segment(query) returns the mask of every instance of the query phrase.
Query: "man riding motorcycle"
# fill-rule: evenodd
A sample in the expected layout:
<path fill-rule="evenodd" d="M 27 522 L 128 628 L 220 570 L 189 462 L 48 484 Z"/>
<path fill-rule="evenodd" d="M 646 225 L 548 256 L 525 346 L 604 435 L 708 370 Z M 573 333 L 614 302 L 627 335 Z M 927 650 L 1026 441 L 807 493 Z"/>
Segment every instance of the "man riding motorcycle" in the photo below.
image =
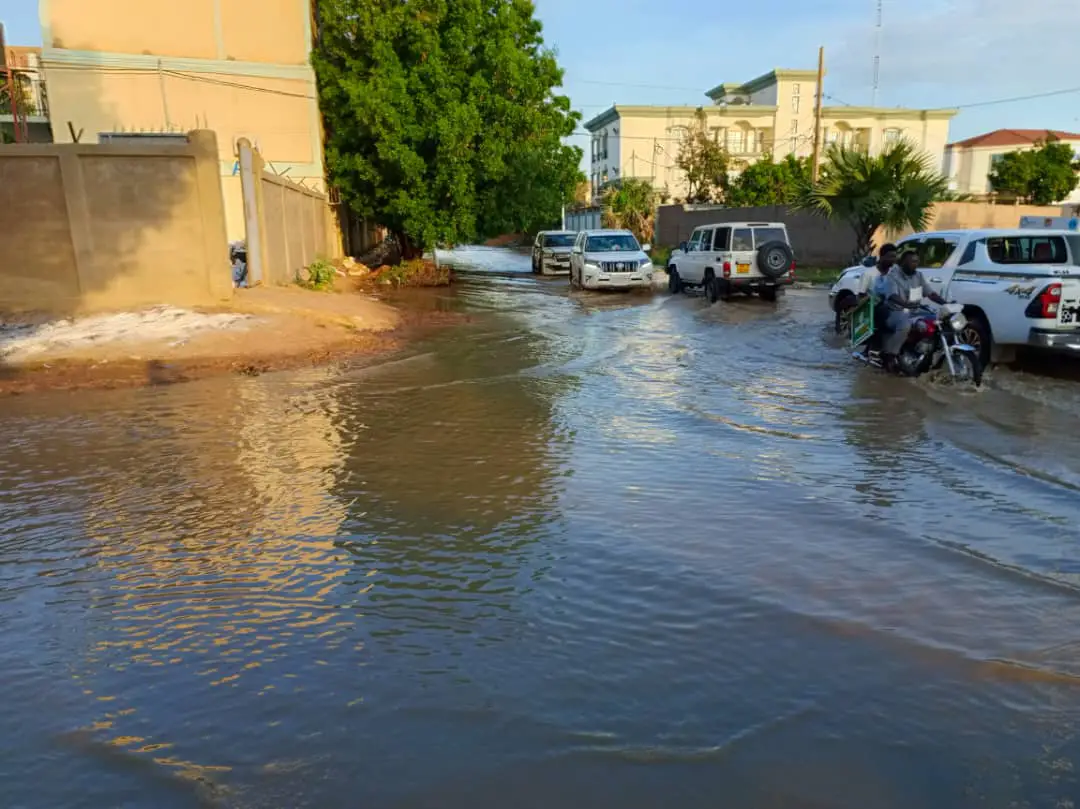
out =
<path fill-rule="evenodd" d="M 887 367 L 891 367 L 908 338 L 912 323 L 912 311 L 919 309 L 924 298 L 942 306 L 946 300 L 933 291 L 918 268 L 918 254 L 913 250 L 905 250 L 900 256 L 898 264 L 889 271 L 885 280 L 885 297 L 888 308 L 886 332 L 883 336 L 882 353 Z"/>
<path fill-rule="evenodd" d="M 869 294 L 873 295 L 878 302 L 884 302 L 885 296 L 884 282 L 888 273 L 897 261 L 897 249 L 895 244 L 887 243 L 880 250 L 878 260 L 874 268 L 876 272 L 865 271 L 860 279 L 860 286 L 858 292 L 858 296 L 860 300 Z"/>

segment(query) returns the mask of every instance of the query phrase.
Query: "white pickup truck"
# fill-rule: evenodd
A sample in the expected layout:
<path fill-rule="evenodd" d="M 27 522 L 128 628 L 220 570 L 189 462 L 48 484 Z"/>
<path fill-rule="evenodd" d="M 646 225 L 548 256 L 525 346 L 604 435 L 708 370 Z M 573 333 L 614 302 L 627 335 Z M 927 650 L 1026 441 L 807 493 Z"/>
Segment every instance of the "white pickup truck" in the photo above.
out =
<path fill-rule="evenodd" d="M 1025 346 L 1080 354 L 1080 232 L 1029 228 L 1010 230 L 959 230 L 913 234 L 897 244 L 900 250 L 912 248 L 918 251 L 923 276 L 945 298 L 963 304 L 968 323 L 961 338 L 978 349 L 983 363 L 1010 361 L 1017 347 Z M 874 267 L 857 266 L 846 270 L 830 291 L 830 304 L 834 312 L 841 313 L 854 303 L 863 272 L 878 272 Z"/>

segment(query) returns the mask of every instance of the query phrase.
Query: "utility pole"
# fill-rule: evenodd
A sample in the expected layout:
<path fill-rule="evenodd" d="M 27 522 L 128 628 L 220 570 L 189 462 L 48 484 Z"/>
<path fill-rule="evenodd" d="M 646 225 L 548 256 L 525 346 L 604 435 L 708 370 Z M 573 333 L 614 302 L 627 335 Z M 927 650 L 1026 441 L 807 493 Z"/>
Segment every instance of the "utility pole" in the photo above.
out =
<path fill-rule="evenodd" d="M 872 106 L 876 107 L 879 87 L 880 55 L 882 37 L 883 17 L 883 4 L 882 0 L 877 0 L 877 10 L 875 36 L 875 52 L 873 66 Z"/>
<path fill-rule="evenodd" d="M 812 167 L 812 180 L 816 183 L 819 177 L 821 150 L 822 128 L 823 83 L 824 73 L 824 47 L 819 47 L 818 69 L 817 76 L 817 88 L 814 123 Z"/>

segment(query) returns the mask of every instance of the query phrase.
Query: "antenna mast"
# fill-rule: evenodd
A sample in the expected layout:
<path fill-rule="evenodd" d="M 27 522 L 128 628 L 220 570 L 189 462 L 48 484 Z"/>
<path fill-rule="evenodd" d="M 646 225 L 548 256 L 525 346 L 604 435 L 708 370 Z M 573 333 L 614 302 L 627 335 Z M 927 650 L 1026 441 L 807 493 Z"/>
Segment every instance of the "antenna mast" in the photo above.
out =
<path fill-rule="evenodd" d="M 883 0 L 877 0 L 876 9 L 875 50 L 873 65 L 873 75 L 872 106 L 876 106 L 879 86 L 880 62 L 880 55 L 882 38 Z"/>

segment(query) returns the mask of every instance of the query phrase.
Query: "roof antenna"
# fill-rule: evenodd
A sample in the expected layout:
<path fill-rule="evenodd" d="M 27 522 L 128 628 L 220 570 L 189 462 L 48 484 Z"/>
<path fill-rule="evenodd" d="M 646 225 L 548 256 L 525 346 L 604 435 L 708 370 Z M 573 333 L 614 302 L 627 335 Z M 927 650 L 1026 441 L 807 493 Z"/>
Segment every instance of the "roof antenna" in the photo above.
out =
<path fill-rule="evenodd" d="M 879 87 L 880 57 L 882 34 L 883 0 L 877 0 L 876 24 L 875 35 L 875 45 L 873 65 L 873 74 L 872 107 L 876 107 Z"/>

